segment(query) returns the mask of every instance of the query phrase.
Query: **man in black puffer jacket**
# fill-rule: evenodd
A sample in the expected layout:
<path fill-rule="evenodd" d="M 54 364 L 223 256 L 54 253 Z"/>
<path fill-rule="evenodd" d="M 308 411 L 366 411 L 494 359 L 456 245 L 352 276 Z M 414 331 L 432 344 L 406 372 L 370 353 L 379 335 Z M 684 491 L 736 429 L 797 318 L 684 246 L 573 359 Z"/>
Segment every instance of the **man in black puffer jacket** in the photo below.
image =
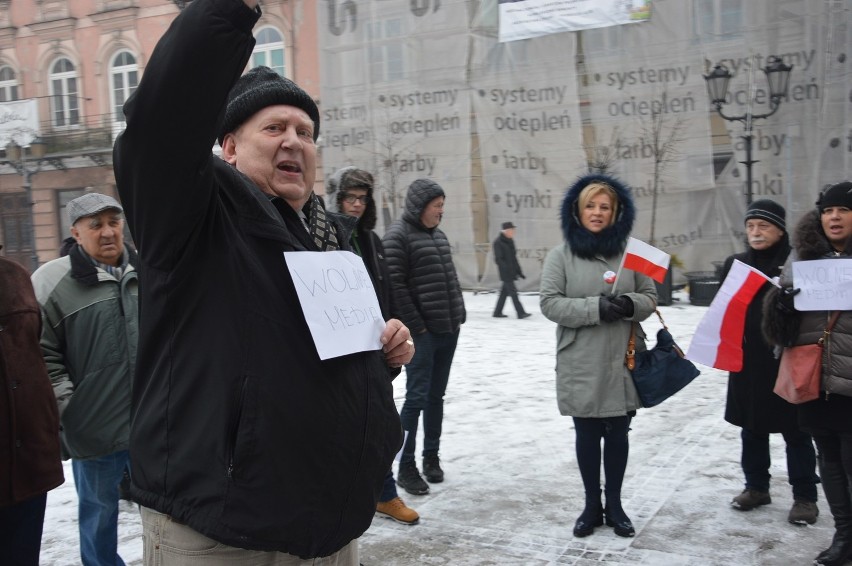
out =
<path fill-rule="evenodd" d="M 403 427 L 408 433 L 401 456 L 397 483 L 409 493 L 417 495 L 428 493 L 429 487 L 420 476 L 415 463 L 416 436 L 419 418 L 422 411 L 424 424 L 423 470 L 427 480 L 435 484 L 444 480 L 438 456 L 443 416 L 443 400 L 460 328 L 466 316 L 460 285 L 452 259 L 449 241 L 438 226 L 442 218 L 445 194 L 439 184 L 427 179 L 418 179 L 409 186 L 403 215 L 388 230 L 383 239 L 399 318 L 408 326 L 415 343 L 415 355 L 406 367 L 407 383 L 406 398 L 400 414 Z"/>

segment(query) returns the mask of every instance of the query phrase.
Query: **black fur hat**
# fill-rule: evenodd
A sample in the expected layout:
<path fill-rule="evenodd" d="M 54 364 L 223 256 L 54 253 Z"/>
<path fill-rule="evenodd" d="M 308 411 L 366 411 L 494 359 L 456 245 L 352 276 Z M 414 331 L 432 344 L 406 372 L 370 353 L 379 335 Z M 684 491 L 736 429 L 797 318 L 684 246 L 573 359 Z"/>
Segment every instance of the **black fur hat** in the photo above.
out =
<path fill-rule="evenodd" d="M 819 212 L 822 213 L 825 208 L 837 206 L 844 207 L 852 209 L 852 182 L 846 181 L 831 186 L 822 191 L 816 203 Z"/>
<path fill-rule="evenodd" d="M 290 105 L 304 110 L 314 123 L 313 138 L 315 142 L 319 136 L 320 122 L 319 111 L 313 99 L 302 89 L 292 81 L 279 75 L 268 67 L 260 66 L 252 69 L 239 78 L 230 91 L 224 116 L 219 132 L 218 141 L 221 146 L 225 135 L 235 130 L 250 117 L 263 108 L 273 105 Z"/>

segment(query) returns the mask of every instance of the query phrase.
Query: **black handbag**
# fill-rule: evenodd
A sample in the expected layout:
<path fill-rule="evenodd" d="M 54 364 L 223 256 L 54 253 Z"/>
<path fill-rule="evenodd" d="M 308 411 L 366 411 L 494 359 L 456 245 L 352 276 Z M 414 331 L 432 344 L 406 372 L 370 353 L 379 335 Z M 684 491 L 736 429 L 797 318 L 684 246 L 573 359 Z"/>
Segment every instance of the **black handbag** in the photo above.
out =
<path fill-rule="evenodd" d="M 658 309 L 656 313 L 664 327 L 657 332 L 657 343 L 652 349 L 641 352 L 635 352 L 635 322 L 632 327 L 624 364 L 631 370 L 632 378 L 643 407 L 654 407 L 682 389 L 697 377 L 701 373 L 692 362 L 684 358 L 684 353 L 676 344 Z"/>

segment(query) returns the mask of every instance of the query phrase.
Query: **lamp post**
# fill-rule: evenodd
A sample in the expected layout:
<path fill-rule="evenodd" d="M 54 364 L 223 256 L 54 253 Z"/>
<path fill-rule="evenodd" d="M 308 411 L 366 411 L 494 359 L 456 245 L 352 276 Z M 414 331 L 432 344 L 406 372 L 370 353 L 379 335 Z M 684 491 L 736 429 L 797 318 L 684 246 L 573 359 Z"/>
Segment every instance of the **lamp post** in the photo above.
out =
<path fill-rule="evenodd" d="M 30 143 L 29 149 L 20 146 L 12 140 L 6 147 L 6 162 L 19 174 L 23 177 L 23 187 L 29 208 L 29 228 L 27 236 L 30 242 L 31 248 L 30 269 L 34 272 L 39 266 L 39 261 L 36 246 L 35 230 L 34 203 L 32 195 L 32 177 L 41 170 L 42 161 L 46 153 L 46 143 L 37 138 Z M 30 165 L 30 160 L 34 160 L 34 165 Z"/>
<path fill-rule="evenodd" d="M 746 203 L 748 207 L 752 202 L 752 165 L 758 161 L 752 160 L 752 127 L 755 120 L 764 119 L 774 114 L 779 108 L 783 99 L 787 94 L 790 73 L 792 69 L 792 65 L 786 65 L 781 58 L 773 55 L 768 57 L 766 66 L 762 69 L 766 76 L 769 87 L 770 105 L 769 112 L 762 114 L 753 114 L 749 105 L 745 114 L 737 116 L 726 115 L 721 108 L 727 103 L 728 83 L 733 76 L 725 65 L 716 65 L 710 74 L 704 75 L 710 100 L 721 117 L 727 121 L 739 121 L 743 123 L 746 132 L 741 137 L 745 141 L 746 159 L 740 162 L 746 166 Z"/>

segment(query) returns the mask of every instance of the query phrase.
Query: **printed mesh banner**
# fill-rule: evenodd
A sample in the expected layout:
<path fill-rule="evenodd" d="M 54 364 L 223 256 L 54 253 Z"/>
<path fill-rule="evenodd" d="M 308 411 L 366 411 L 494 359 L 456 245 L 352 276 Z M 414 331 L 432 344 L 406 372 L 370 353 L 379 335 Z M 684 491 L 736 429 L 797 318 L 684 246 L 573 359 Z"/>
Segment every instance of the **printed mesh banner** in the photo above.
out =
<path fill-rule="evenodd" d="M 574 45 L 572 39 L 551 36 L 523 42 L 499 43 L 492 37 L 476 37 L 472 57 L 474 72 L 471 78 L 472 107 L 479 142 L 474 157 L 480 159 L 486 210 L 482 211 L 485 224 L 475 217 L 477 242 L 486 244 L 480 249 L 489 249 L 488 243 L 496 238 L 503 222 L 510 221 L 517 226 L 515 240 L 520 265 L 527 278 L 516 282 L 519 290 L 538 290 L 540 268 L 547 251 L 562 241 L 559 213 L 565 188 L 587 169 L 582 146 L 582 124 L 577 97 L 576 75 L 573 69 Z M 500 287 L 499 276 L 492 254 L 488 254 L 480 285 L 487 288 Z"/>
<path fill-rule="evenodd" d="M 561 240 L 558 215 L 565 188 L 579 175 L 589 171 L 613 173 L 633 188 L 639 214 L 633 236 L 672 254 L 675 284 L 687 282 L 689 272 L 712 272 L 729 254 L 744 250 L 743 215 L 746 208 L 744 123 L 723 120 L 710 105 L 703 76 L 721 62 L 734 74 L 723 111 L 728 117 L 753 113 L 752 199 L 770 198 L 787 207 L 790 229 L 804 211 L 810 210 L 821 187 L 849 177 L 852 166 L 852 73 L 850 69 L 852 0 L 761 0 L 734 2 L 656 0 L 650 21 L 501 42 L 497 15 L 512 3 L 493 0 L 325 0 L 320 3 L 322 70 L 322 158 L 326 176 L 343 165 L 355 164 L 374 172 L 382 212 L 378 232 L 400 215 L 407 184 L 419 177 L 431 177 L 448 191 L 443 230 L 449 235 L 463 287 L 477 289 L 498 287 L 490 246 L 504 220 L 517 224 L 516 243 L 525 275 L 521 290 L 537 290 L 542 255 Z M 793 66 L 788 95 L 771 117 L 767 83 L 762 69 L 772 54 Z"/>

